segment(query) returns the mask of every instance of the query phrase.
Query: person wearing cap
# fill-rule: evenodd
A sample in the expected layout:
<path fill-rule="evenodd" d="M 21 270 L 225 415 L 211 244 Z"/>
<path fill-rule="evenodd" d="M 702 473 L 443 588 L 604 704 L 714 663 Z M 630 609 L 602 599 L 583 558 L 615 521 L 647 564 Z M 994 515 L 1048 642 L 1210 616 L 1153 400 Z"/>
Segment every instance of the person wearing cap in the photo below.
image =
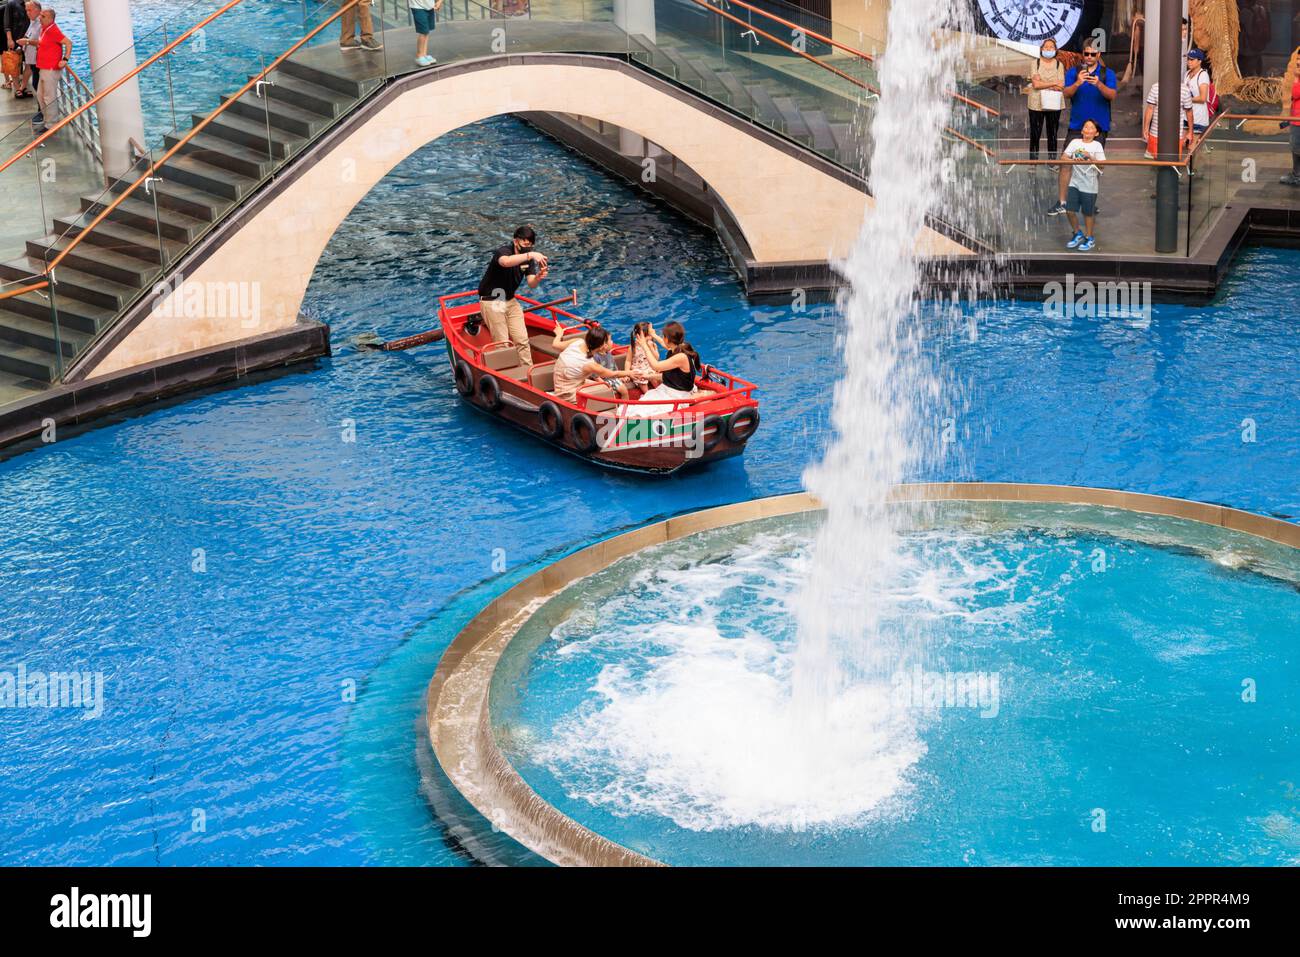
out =
<path fill-rule="evenodd" d="M 1204 134 L 1208 127 L 1211 119 L 1209 105 L 1211 78 L 1209 72 L 1205 69 L 1206 53 L 1198 49 L 1191 49 L 1187 55 L 1187 70 L 1183 82 L 1192 102 L 1192 131 L 1195 138 Z"/>

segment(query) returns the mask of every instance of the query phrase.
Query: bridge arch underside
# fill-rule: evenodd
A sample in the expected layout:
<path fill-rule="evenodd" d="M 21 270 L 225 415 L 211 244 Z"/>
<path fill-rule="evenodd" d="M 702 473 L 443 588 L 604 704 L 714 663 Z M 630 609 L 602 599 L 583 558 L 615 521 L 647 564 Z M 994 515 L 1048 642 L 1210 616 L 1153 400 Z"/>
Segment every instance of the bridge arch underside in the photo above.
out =
<path fill-rule="evenodd" d="M 180 267 L 186 285 L 176 285 L 172 301 L 157 295 L 126 334 L 79 372 L 86 379 L 294 325 L 312 273 L 327 244 L 354 206 L 409 154 L 456 129 L 498 115 L 535 111 L 576 114 L 610 123 L 639 134 L 674 155 L 695 171 L 726 206 L 759 264 L 822 261 L 844 256 L 857 234 L 871 198 L 850 177 L 814 155 L 623 62 L 598 56 L 540 55 L 531 57 L 507 56 L 459 64 L 402 79 L 331 133 Z M 256 284 L 260 309 L 254 324 L 245 316 L 206 315 L 203 304 L 194 309 L 195 288 L 235 288 L 232 284 Z M 954 255 L 967 250 L 928 228 L 917 239 L 928 255 Z"/>

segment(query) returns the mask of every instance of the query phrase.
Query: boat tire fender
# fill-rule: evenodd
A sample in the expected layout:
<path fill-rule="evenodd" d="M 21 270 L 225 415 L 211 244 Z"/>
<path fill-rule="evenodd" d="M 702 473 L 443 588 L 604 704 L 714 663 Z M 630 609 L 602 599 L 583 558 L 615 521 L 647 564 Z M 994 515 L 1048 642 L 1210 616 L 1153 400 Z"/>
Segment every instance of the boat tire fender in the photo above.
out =
<path fill-rule="evenodd" d="M 494 411 L 498 410 L 502 404 L 501 391 L 500 386 L 495 377 L 485 374 L 478 383 L 478 393 L 479 397 L 487 408 Z"/>
<path fill-rule="evenodd" d="M 574 413 L 569 425 L 569 438 L 576 450 L 584 454 L 588 454 L 596 450 L 598 442 L 596 425 L 590 416 L 582 412 Z"/>
<path fill-rule="evenodd" d="M 454 368 L 454 377 L 457 390 L 463 397 L 469 398 L 474 392 L 472 369 L 464 359 L 457 359 Z"/>
<path fill-rule="evenodd" d="M 760 417 L 757 409 L 752 406 L 745 406 L 732 415 L 726 429 L 726 436 L 729 442 L 736 444 L 747 441 L 756 431 L 759 425 Z"/>
<path fill-rule="evenodd" d="M 563 419 L 561 411 L 558 405 L 551 401 L 545 401 L 538 407 L 538 422 L 541 433 L 546 439 L 554 441 L 560 437 L 563 429 Z"/>

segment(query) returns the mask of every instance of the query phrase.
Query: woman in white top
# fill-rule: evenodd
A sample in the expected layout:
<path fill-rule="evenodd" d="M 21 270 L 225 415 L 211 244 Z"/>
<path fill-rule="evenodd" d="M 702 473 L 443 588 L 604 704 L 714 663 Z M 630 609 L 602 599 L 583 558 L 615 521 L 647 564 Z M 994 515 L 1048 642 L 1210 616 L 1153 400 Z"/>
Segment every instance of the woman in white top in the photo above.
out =
<path fill-rule="evenodd" d="M 1198 49 L 1191 49 L 1187 55 L 1187 71 L 1183 81 L 1192 102 L 1193 132 L 1197 137 L 1205 132 L 1210 122 L 1209 98 L 1211 81 L 1210 73 L 1204 68 L 1205 53 Z"/>
<path fill-rule="evenodd" d="M 578 391 L 592 379 L 618 379 L 624 374 L 618 370 L 612 370 L 594 359 L 593 355 L 609 353 L 613 347 L 613 342 L 607 330 L 599 327 L 590 327 L 582 338 L 574 341 L 555 359 L 552 394 L 571 403 L 576 401 Z M 567 331 L 557 322 L 553 344 L 557 348 L 561 347 L 563 337 Z"/>
<path fill-rule="evenodd" d="M 1049 38 L 1043 42 L 1027 92 L 1027 104 L 1029 115 L 1029 156 L 1031 160 L 1039 159 L 1039 145 L 1042 133 L 1046 129 L 1048 154 L 1053 158 L 1057 157 L 1059 127 L 1063 101 L 1065 70 L 1057 58 L 1057 46 L 1055 40 Z"/>

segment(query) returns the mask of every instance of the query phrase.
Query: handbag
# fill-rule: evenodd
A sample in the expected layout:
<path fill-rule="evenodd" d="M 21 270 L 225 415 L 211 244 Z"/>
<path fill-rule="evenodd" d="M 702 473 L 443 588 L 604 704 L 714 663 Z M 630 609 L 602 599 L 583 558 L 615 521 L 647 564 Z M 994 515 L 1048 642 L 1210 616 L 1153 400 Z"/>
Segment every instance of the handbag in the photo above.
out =
<path fill-rule="evenodd" d="M 0 69 L 6 77 L 17 77 L 22 73 L 23 57 L 21 52 L 14 50 L 5 50 L 0 56 Z"/>
<path fill-rule="evenodd" d="M 1063 93 L 1058 90 L 1051 90 L 1045 89 L 1039 91 L 1041 109 L 1044 111 L 1058 111 L 1062 109 L 1063 105 Z"/>

